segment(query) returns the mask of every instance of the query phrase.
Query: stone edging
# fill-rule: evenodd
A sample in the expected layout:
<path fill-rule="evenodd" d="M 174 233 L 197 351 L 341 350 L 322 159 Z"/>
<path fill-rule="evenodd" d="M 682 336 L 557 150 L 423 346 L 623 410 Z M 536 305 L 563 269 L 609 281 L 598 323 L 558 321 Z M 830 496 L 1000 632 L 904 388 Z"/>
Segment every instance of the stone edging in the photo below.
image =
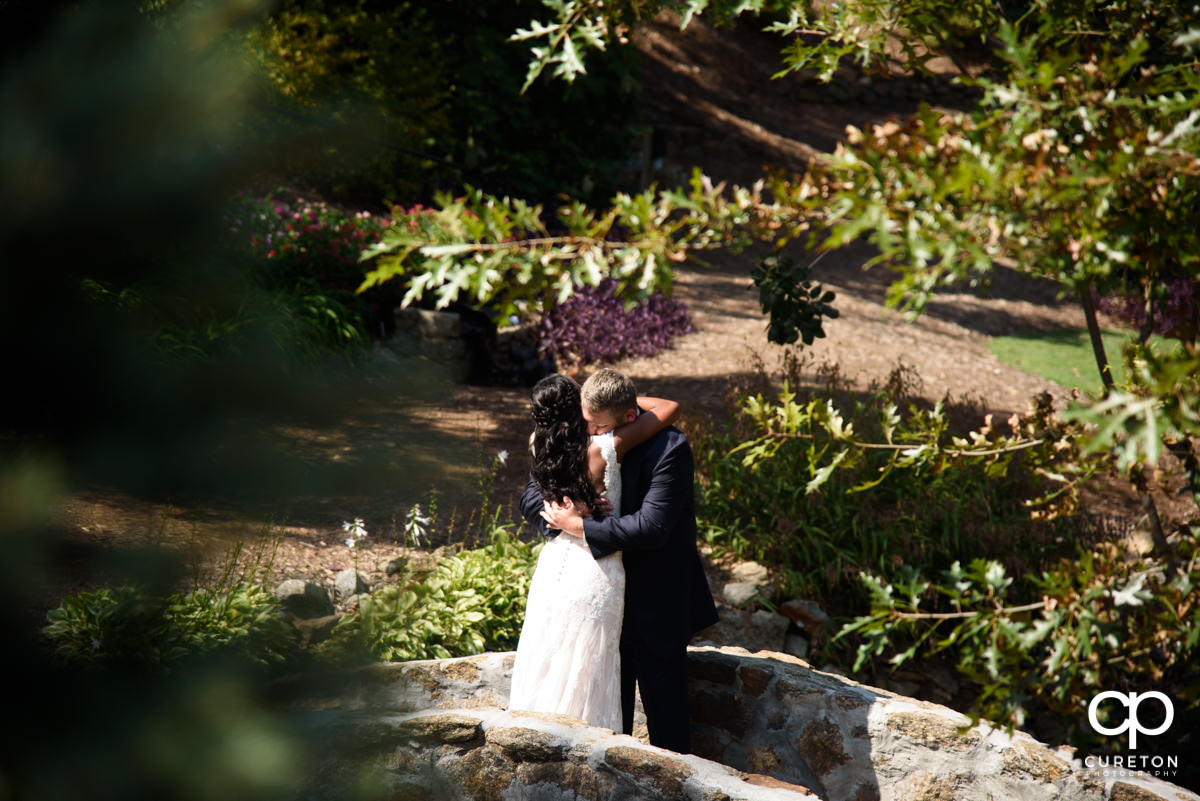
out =
<path fill-rule="evenodd" d="M 942 706 L 912 699 L 815 669 L 797 657 L 769 652 L 750 653 L 740 648 L 689 648 L 694 756 L 677 754 L 567 718 L 505 712 L 513 655 L 490 653 L 467 658 L 373 665 L 346 675 L 338 687 L 298 689 L 290 695 L 330 742 L 355 743 L 352 753 L 331 754 L 330 776 L 372 764 L 389 787 L 389 798 L 479 799 L 488 801 L 673 798 L 713 801 L 819 798 L 828 801 L 1200 801 L 1200 796 L 1152 776 L 1111 777 L 1087 768 L 1069 749 L 1052 749 L 1022 732 L 1009 735 Z"/>

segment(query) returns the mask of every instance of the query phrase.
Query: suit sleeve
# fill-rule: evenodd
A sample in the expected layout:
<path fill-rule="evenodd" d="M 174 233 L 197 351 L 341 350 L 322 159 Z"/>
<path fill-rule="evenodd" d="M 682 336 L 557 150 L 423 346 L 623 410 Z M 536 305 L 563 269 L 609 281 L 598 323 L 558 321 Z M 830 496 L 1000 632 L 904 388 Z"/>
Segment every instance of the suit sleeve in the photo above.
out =
<path fill-rule="evenodd" d="M 691 494 L 693 478 L 693 458 L 689 444 L 684 439 L 680 444 L 667 449 L 654 466 L 648 490 L 639 509 L 629 515 L 584 520 L 585 539 L 596 557 L 619 550 L 625 551 L 654 550 L 666 545 L 677 521 L 687 511 L 686 507 Z"/>
<path fill-rule="evenodd" d="M 549 529 L 547 524 L 540 514 L 543 508 L 543 497 L 532 480 L 527 485 L 520 499 L 520 506 L 521 514 L 528 523 L 544 536 L 549 536 Z"/>

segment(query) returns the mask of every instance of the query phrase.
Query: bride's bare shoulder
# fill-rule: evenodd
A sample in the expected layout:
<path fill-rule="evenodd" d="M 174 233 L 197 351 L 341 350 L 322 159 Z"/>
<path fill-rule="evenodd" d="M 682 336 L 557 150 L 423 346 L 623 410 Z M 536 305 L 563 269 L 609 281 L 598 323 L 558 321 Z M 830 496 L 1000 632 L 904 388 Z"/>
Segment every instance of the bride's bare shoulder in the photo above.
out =
<path fill-rule="evenodd" d="M 598 476 L 602 484 L 605 469 L 605 460 L 600 446 L 594 440 L 589 442 L 587 453 L 588 467 L 589 473 L 594 481 Z"/>

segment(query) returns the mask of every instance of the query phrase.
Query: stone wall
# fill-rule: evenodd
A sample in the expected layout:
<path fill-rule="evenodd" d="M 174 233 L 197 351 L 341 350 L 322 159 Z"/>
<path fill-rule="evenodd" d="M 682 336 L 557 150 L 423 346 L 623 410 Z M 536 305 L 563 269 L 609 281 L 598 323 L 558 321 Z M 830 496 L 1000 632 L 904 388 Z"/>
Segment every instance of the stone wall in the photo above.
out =
<path fill-rule="evenodd" d="M 1084 767 L 1065 750 L 1053 750 L 1022 733 L 1011 736 L 976 725 L 951 709 L 899 696 L 814 669 L 798 658 L 766 652 L 751 654 L 739 648 L 691 648 L 690 659 L 694 755 L 683 756 L 649 746 L 637 738 L 590 727 L 572 719 L 504 712 L 513 655 L 489 654 L 461 659 L 377 665 L 347 676 L 342 684 L 292 692 L 310 725 L 327 730 L 327 742 L 354 744 L 333 753 L 318 774 L 329 783 L 366 771 L 395 798 L 516 800 L 686 798 L 698 801 L 821 799 L 828 801 L 969 801 L 991 799 L 1110 801 L 1200 801 L 1199 796 L 1152 777 L 1110 778 Z"/>
<path fill-rule="evenodd" d="M 483 311 L 456 303 L 457 311 L 438 311 L 415 308 L 398 308 L 394 310 L 395 332 L 384 341 L 380 351 L 403 363 L 411 359 L 434 368 L 454 381 L 487 384 L 532 386 L 538 379 L 556 371 L 553 358 L 539 355 L 540 338 L 536 327 L 529 324 L 499 326 Z"/>

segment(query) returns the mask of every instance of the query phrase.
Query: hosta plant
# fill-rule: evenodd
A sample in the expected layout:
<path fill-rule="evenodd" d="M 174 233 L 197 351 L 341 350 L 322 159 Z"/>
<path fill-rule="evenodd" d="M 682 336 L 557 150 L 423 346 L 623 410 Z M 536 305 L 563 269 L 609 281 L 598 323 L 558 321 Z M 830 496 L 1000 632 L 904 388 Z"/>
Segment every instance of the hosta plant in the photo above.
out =
<path fill-rule="evenodd" d="M 197 657 L 218 655 L 230 657 L 264 669 L 281 665 L 296 653 L 296 634 L 271 593 L 257 585 L 240 585 L 221 590 L 199 589 L 189 593 L 164 596 L 133 586 L 106 588 L 64 597 L 57 608 L 47 613 L 48 624 L 43 630 L 59 657 L 67 663 L 101 665 L 113 667 L 135 666 L 169 670 Z"/>
<path fill-rule="evenodd" d="M 529 583 L 540 547 L 518 541 L 506 528 L 498 528 L 488 545 L 443 558 L 429 574 L 405 576 L 402 581 L 360 598 L 358 614 L 343 619 L 328 642 L 321 644 L 320 653 L 325 659 L 334 663 L 361 660 L 403 661 L 464 656 L 490 650 L 512 650 L 519 635 Z"/>

